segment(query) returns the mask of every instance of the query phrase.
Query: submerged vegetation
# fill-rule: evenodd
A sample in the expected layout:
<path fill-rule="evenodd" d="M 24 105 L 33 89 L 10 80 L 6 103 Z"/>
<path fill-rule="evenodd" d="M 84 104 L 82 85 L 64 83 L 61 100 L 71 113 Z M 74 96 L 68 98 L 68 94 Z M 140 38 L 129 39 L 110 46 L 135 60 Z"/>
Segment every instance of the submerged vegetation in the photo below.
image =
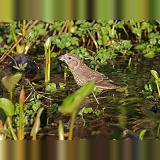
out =
<path fill-rule="evenodd" d="M 87 97 L 93 90 L 93 84 L 89 83 L 78 90 L 73 86 L 70 85 L 70 72 L 66 65 L 59 62 L 58 57 L 63 54 L 68 53 L 76 54 L 83 60 L 93 69 L 103 71 L 103 69 L 108 63 L 115 67 L 117 58 L 121 60 L 125 67 L 123 68 L 124 72 L 131 72 L 144 60 L 158 59 L 160 50 L 160 21 L 156 20 L 152 21 L 124 20 L 94 20 L 90 21 L 82 20 L 51 21 L 27 20 L 20 21 L 0 22 L 0 62 L 5 67 L 1 67 L 2 70 L 11 67 L 12 69 L 8 71 L 3 71 L 1 78 L 2 88 L 4 91 L 0 99 L 0 107 L 4 112 L 6 117 L 2 119 L 0 114 L 0 133 L 1 139 L 37 139 L 37 135 L 40 130 L 43 130 L 43 126 L 48 125 L 50 118 L 60 114 L 59 112 L 72 114 L 71 123 L 68 139 L 72 139 L 73 131 L 73 124 L 75 121 L 75 116 L 78 114 L 83 125 L 87 126 L 97 119 L 108 119 L 109 115 L 104 111 L 106 106 L 101 107 L 101 103 L 96 106 L 93 110 L 92 105 L 86 108 L 85 104 L 90 102 Z M 138 93 L 142 98 L 146 98 L 154 102 L 156 106 L 159 104 L 160 92 L 159 88 L 160 84 L 159 71 L 154 66 L 148 69 L 148 77 L 140 84 L 144 86 Z M 115 121 L 113 116 L 111 119 L 114 123 L 108 123 L 108 126 L 112 128 L 119 128 L 122 132 L 128 129 L 124 124 L 127 114 L 125 108 L 121 107 L 127 102 L 125 98 L 118 99 L 114 94 L 109 100 L 117 105 L 121 113 L 118 125 L 114 125 Z M 60 117 L 56 130 L 57 134 L 55 138 L 64 139 L 65 132 L 69 130 L 65 129 Z M 125 86 L 125 96 L 127 97 L 129 93 L 133 93 L 133 87 L 126 89 L 129 84 L 121 79 L 120 83 Z M 141 140 L 145 136 L 146 130 L 142 130 L 138 133 Z M 157 135 L 155 137 L 159 140 L 159 123 L 156 131 Z M 97 135 L 100 133 L 91 129 L 91 135 Z M 98 100 L 90 97 L 95 105 Z M 129 134 L 130 137 L 134 137 L 130 131 L 125 136 Z M 62 75 L 63 72 L 63 78 L 55 79 Z M 111 135 L 111 139 L 115 138 L 110 131 Z M 84 100 L 84 105 L 80 105 Z M 138 63 L 134 63 L 135 59 Z M 120 135 L 118 138 L 117 139 L 121 139 Z M 15 58 L 16 54 L 18 58 Z M 28 57 L 25 55 L 31 55 Z M 61 114 L 61 117 L 65 116 Z M 19 57 L 20 54 L 22 58 Z M 121 119 L 123 115 L 123 120 Z"/>

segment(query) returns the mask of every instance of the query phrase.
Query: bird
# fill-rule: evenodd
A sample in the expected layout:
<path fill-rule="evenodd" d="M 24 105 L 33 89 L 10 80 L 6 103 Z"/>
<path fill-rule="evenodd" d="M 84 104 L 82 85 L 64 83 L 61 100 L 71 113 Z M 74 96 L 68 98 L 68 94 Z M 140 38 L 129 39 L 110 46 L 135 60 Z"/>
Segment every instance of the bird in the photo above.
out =
<path fill-rule="evenodd" d="M 90 68 L 75 54 L 69 53 L 67 53 L 57 58 L 61 61 L 65 62 L 68 66 L 70 70 L 73 75 L 74 79 L 76 82 L 78 86 L 82 86 L 83 83 L 87 83 L 91 81 L 94 81 L 95 88 L 96 87 L 101 90 L 106 90 L 115 89 L 121 87 L 121 86 L 115 83 L 110 79 L 103 74 L 97 71 Z"/>

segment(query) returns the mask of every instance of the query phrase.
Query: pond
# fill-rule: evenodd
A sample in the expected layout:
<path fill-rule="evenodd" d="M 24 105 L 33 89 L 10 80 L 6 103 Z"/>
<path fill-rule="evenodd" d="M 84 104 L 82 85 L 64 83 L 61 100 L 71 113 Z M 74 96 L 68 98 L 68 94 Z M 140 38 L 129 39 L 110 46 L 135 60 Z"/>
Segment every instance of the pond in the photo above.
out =
<path fill-rule="evenodd" d="M 107 65 L 102 67 L 98 70 L 118 84 L 122 85 L 124 91 L 115 90 L 111 90 L 96 94 L 99 105 L 96 100 L 92 94 L 88 97 L 87 97 L 83 103 L 79 108 L 76 118 L 74 129 L 73 139 L 132 139 L 138 139 L 140 132 L 144 129 L 146 129 L 146 132 L 143 139 L 155 139 L 159 136 L 158 133 L 159 108 L 154 113 L 153 108 L 156 104 L 158 107 L 158 102 L 144 97 L 141 92 L 144 90 L 144 85 L 148 83 L 152 76 L 149 70 L 154 69 L 158 71 L 159 66 L 159 62 L 158 58 L 150 59 L 139 58 L 138 56 L 132 57 L 130 65 L 128 65 L 129 61 L 128 57 L 120 56 L 115 59 L 111 61 L 109 61 Z M 41 118 L 41 128 L 38 134 L 38 139 L 58 139 L 58 124 L 59 120 L 63 121 L 64 128 L 66 136 L 69 128 L 70 122 L 70 115 L 64 115 L 58 112 L 57 109 L 53 111 L 51 108 L 52 104 L 60 105 L 65 97 L 66 97 L 73 92 L 78 89 L 78 87 L 73 78 L 72 73 L 68 79 L 66 89 L 60 92 L 56 92 L 55 94 L 45 94 L 40 100 L 44 106 L 49 106 L 44 109 Z M 57 84 L 60 82 L 64 82 L 63 71 L 56 68 L 52 68 L 52 74 L 51 81 Z M 29 83 L 34 83 L 40 86 L 40 90 L 36 87 L 36 93 L 44 93 L 44 81 L 42 77 L 42 80 L 34 80 Z M 41 59 L 38 63 L 40 70 L 43 70 Z M 26 135 L 30 132 L 31 126 L 28 126 L 26 130 Z M 3 89 L 4 95 L 2 96 L 7 95 Z M 57 61 L 56 63 L 62 64 L 61 62 Z M 30 86 L 26 92 L 31 89 Z M 2 118 L 3 113 L 0 113 Z M 3 77 L 4 73 L 0 76 Z"/>
<path fill-rule="evenodd" d="M 115 82 L 122 85 L 125 88 L 123 92 L 112 90 L 96 95 L 99 102 L 98 105 L 95 99 L 92 94 L 87 98 L 81 106 L 78 112 L 74 130 L 74 139 L 124 139 L 128 137 L 124 135 L 125 131 L 132 131 L 131 135 L 134 140 L 144 128 L 147 130 L 144 137 L 146 139 L 153 139 L 157 138 L 159 114 L 159 111 L 155 114 L 152 109 L 158 102 L 145 98 L 141 93 L 144 89 L 144 85 L 150 81 L 151 77 L 150 70 L 153 69 L 158 70 L 159 63 L 157 58 L 151 60 L 135 57 L 131 60 L 131 64 L 129 68 L 128 65 L 129 59 L 124 57 L 120 57 L 113 61 L 110 61 L 107 65 L 100 68 L 99 71 L 107 76 Z M 58 122 L 59 119 L 64 119 L 65 129 L 66 133 L 69 126 L 68 122 L 70 117 L 62 116 L 58 115 L 49 118 L 49 129 L 51 129 L 55 136 L 57 129 L 54 122 Z M 69 81 L 69 88 L 73 89 L 78 87 L 77 86 L 71 74 Z M 55 133 L 53 130 L 54 126 L 55 127 Z"/>

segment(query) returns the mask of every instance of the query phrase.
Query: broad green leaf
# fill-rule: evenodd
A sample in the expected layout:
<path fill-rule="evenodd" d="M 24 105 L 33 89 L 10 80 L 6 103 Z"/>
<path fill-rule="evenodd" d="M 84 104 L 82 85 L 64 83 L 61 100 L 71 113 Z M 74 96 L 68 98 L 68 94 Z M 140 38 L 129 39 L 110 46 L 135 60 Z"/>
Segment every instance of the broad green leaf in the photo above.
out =
<path fill-rule="evenodd" d="M 2 82 L 4 86 L 7 90 L 9 92 L 13 91 L 13 90 L 15 86 L 19 81 L 21 79 L 22 75 L 21 73 L 17 73 L 15 74 L 10 76 L 6 76 L 1 79 L 1 83 Z"/>
<path fill-rule="evenodd" d="M 88 84 L 84 84 L 84 86 L 83 86 L 78 90 L 74 93 L 68 96 L 63 102 L 61 106 L 59 106 L 58 110 L 60 111 L 58 112 L 65 113 L 72 113 L 76 110 L 86 97 L 87 96 L 92 93 L 92 92 L 94 88 L 94 82 L 89 82 Z"/>
<path fill-rule="evenodd" d="M 136 50 L 143 50 L 147 47 L 146 46 L 145 44 L 140 44 L 136 46 L 133 48 Z"/>
<path fill-rule="evenodd" d="M 156 80 L 158 80 L 159 76 L 157 72 L 158 71 L 152 70 L 150 70 L 151 73 Z"/>
<path fill-rule="evenodd" d="M 144 55 L 144 57 L 149 58 L 154 58 L 155 56 L 155 52 L 153 51 L 149 51 L 148 53 Z"/>
<path fill-rule="evenodd" d="M 2 108 L 5 113 L 7 117 L 13 116 L 14 114 L 14 107 L 13 103 L 9 100 L 5 98 L 0 98 L 0 108 Z"/>

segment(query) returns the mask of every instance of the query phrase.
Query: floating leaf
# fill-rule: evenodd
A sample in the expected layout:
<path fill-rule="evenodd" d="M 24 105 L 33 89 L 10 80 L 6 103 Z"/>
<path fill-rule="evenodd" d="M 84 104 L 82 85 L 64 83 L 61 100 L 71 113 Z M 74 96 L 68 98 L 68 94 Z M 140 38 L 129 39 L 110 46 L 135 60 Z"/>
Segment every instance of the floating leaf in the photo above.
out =
<path fill-rule="evenodd" d="M 6 76 L 1 79 L 1 83 L 2 82 L 4 86 L 7 90 L 9 92 L 13 91 L 13 90 L 15 86 L 21 78 L 22 76 L 22 74 L 18 72 L 18 73 L 15 74 L 10 76 Z"/>
<path fill-rule="evenodd" d="M 62 105 L 58 108 L 59 112 L 64 113 L 73 113 L 79 106 L 83 101 L 85 98 L 87 96 L 92 93 L 92 92 L 94 88 L 94 82 L 89 82 L 88 84 L 84 84 L 84 86 L 83 86 L 78 90 L 74 93 L 69 96 L 63 101 Z"/>
<path fill-rule="evenodd" d="M 7 117 L 13 116 L 14 114 L 14 107 L 13 103 L 9 100 L 5 98 L 0 98 L 0 108 L 2 108 L 5 113 Z"/>

